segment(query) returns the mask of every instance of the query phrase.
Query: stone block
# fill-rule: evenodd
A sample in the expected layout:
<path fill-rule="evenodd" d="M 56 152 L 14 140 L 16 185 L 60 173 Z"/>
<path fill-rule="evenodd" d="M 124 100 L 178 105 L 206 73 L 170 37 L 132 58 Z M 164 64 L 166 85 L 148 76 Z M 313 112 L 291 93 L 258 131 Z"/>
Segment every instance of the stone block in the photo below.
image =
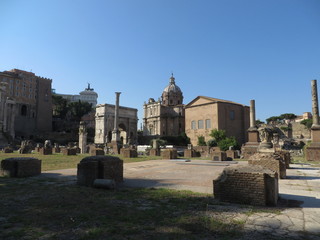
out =
<path fill-rule="evenodd" d="M 5 147 L 3 150 L 4 153 L 13 153 L 13 149 L 9 147 Z"/>
<path fill-rule="evenodd" d="M 127 148 L 121 148 L 120 151 L 120 155 L 124 158 L 136 158 L 138 155 L 136 150 Z"/>
<path fill-rule="evenodd" d="M 161 152 L 161 157 L 164 159 L 177 159 L 177 150 L 175 149 L 162 149 Z"/>
<path fill-rule="evenodd" d="M 113 179 L 116 183 L 123 182 L 123 160 L 117 157 L 109 156 L 92 156 L 88 157 L 82 159 L 78 165 L 77 176 L 77 181 L 79 185 L 89 186 L 93 186 L 96 179 Z"/>
<path fill-rule="evenodd" d="M 196 155 L 196 151 L 192 149 L 185 149 L 184 152 L 184 157 L 186 158 L 190 158 L 198 156 Z"/>
<path fill-rule="evenodd" d="M 307 161 L 319 161 L 320 159 L 320 143 L 311 143 L 307 148 L 306 146 L 305 153 L 305 157 Z"/>
<path fill-rule="evenodd" d="M 39 154 L 41 147 L 35 147 L 35 152 L 38 152 Z"/>
<path fill-rule="evenodd" d="M 53 150 L 54 153 L 60 153 L 61 152 L 61 148 L 59 147 L 54 147 Z"/>
<path fill-rule="evenodd" d="M 232 160 L 238 158 L 239 158 L 238 152 L 235 150 L 227 150 L 226 153 L 227 160 Z"/>
<path fill-rule="evenodd" d="M 224 170 L 217 179 L 213 180 L 213 186 L 214 198 L 220 201 L 225 202 L 263 206 L 276 206 L 278 198 L 279 191 L 278 182 L 278 177 L 276 172 L 264 168 L 260 166 L 245 165 L 243 166 L 234 166 L 225 168 Z"/>
<path fill-rule="evenodd" d="M 246 143 L 241 149 L 241 153 L 244 159 L 248 159 L 253 155 L 257 153 L 258 153 L 258 151 L 259 143 L 252 144 L 248 143 Z"/>
<path fill-rule="evenodd" d="M 149 156 L 160 156 L 160 151 L 161 150 L 152 148 L 151 150 L 150 148 Z"/>
<path fill-rule="evenodd" d="M 42 155 L 51 155 L 52 153 L 52 148 L 40 148 L 39 154 L 40 153 Z"/>
<path fill-rule="evenodd" d="M 104 150 L 103 149 L 99 149 L 95 148 L 96 149 L 91 149 L 90 155 L 93 156 L 101 156 L 105 155 Z"/>
<path fill-rule="evenodd" d="M 211 153 L 211 157 L 213 161 L 226 161 L 227 159 L 227 157 L 226 152 L 222 151 L 214 151 Z"/>
<path fill-rule="evenodd" d="M 75 148 L 66 148 L 62 149 L 62 154 L 67 156 L 72 155 L 76 155 L 77 153 Z"/>
<path fill-rule="evenodd" d="M 24 157 L 22 158 L 10 158 L 4 159 L 1 163 L 1 175 L 3 175 L 11 177 L 28 177 L 35 176 L 41 174 L 41 160 L 39 160 L 35 158 Z"/>

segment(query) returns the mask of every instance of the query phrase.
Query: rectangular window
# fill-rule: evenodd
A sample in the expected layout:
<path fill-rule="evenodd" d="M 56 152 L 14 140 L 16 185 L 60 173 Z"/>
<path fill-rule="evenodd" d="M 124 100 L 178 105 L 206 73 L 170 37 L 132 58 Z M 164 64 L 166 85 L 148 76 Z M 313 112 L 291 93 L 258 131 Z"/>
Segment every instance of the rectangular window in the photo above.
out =
<path fill-rule="evenodd" d="M 210 119 L 206 119 L 205 121 L 206 127 L 205 125 L 206 129 L 210 129 L 211 127 L 211 120 Z"/>
<path fill-rule="evenodd" d="M 191 123 L 191 129 L 196 129 L 196 123 L 197 122 L 193 121 Z"/>
<path fill-rule="evenodd" d="M 230 119 L 231 120 L 235 120 L 235 113 L 232 109 L 229 113 Z"/>
<path fill-rule="evenodd" d="M 203 129 L 204 128 L 203 124 L 203 120 L 198 120 L 198 129 Z"/>

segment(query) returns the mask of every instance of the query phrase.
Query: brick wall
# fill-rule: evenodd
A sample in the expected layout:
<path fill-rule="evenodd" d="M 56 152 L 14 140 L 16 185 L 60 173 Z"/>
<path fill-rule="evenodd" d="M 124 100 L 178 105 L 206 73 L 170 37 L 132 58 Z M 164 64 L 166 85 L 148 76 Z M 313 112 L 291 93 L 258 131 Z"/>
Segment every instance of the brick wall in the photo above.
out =
<path fill-rule="evenodd" d="M 278 197 L 278 186 L 277 175 L 276 173 L 258 166 L 252 166 L 248 165 L 243 167 L 235 166 L 226 168 L 216 180 L 213 180 L 213 187 L 214 197 L 220 201 L 224 202 L 228 202 L 244 204 L 258 205 L 262 206 L 269 205 L 276 205 Z"/>

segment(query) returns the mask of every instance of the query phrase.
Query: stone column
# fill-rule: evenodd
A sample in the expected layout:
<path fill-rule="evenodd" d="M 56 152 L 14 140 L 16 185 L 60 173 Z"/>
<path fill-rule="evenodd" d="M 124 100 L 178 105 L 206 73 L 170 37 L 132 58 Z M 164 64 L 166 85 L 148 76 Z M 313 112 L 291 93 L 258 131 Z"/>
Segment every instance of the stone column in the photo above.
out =
<path fill-rule="evenodd" d="M 317 84 L 317 80 L 313 80 L 311 81 L 312 95 L 312 107 L 313 119 L 313 123 L 312 127 L 317 126 L 319 127 L 319 114 L 318 101 Z"/>
<path fill-rule="evenodd" d="M 85 154 L 86 153 L 87 137 L 87 132 L 85 122 L 81 121 L 80 123 L 79 130 L 79 147 L 81 151 L 81 154 Z"/>
<path fill-rule="evenodd" d="M 120 140 L 120 133 L 118 128 L 119 114 L 119 99 L 121 92 L 116 92 L 116 100 L 115 109 L 114 124 L 114 128 L 112 134 L 112 142 L 119 142 Z"/>
<path fill-rule="evenodd" d="M 255 128 L 256 130 L 256 125 L 255 121 L 256 123 L 255 112 L 255 100 L 250 100 L 250 129 L 251 129 Z"/>

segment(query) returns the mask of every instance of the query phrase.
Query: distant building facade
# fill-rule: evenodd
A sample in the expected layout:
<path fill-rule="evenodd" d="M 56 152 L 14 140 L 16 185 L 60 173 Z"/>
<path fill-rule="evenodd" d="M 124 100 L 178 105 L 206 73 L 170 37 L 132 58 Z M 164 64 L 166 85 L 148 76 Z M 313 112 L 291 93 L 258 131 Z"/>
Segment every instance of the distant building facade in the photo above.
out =
<path fill-rule="evenodd" d="M 97 104 L 98 94 L 93 90 L 95 89 L 91 88 L 89 83 L 88 82 L 88 87 L 83 91 L 80 92 L 79 95 L 63 94 L 58 93 L 54 93 L 55 95 L 63 97 L 63 98 L 68 100 L 70 102 L 78 102 L 79 100 L 82 102 L 87 102 L 92 104 L 92 107 L 95 107 Z"/>
<path fill-rule="evenodd" d="M 7 117 L 14 116 L 14 134 L 11 134 L 11 137 L 31 138 L 35 134 L 52 131 L 52 99 L 51 90 L 52 80 L 50 79 L 37 76 L 33 73 L 17 69 L 12 69 L 14 70 L 0 72 L 0 82 L 6 85 L 5 96 L 5 100 L 1 100 L 7 102 L 2 110 L 2 119 L 4 114 Z M 2 128 L 7 128 L 11 121 L 4 119 L 2 121 Z M 7 112 L 3 112 L 5 108 Z M 8 109 L 12 109 L 9 112 Z"/>
<path fill-rule="evenodd" d="M 95 138 L 94 142 L 97 144 L 103 144 L 110 143 L 112 139 L 112 132 L 114 129 L 115 105 L 109 104 L 100 104 L 96 106 L 95 123 Z M 137 113 L 137 109 L 127 107 L 119 106 L 119 121 L 118 128 L 120 132 L 120 137 L 122 144 L 135 144 L 137 140 L 137 126 L 138 120 Z"/>
<path fill-rule="evenodd" d="M 181 90 L 175 83 L 175 79 L 172 74 L 168 87 L 167 85 L 162 93 L 161 100 L 156 101 L 151 97 L 148 102 L 144 104 L 143 133 L 144 136 L 177 136 L 185 131 L 185 117 L 183 101 L 183 94 Z"/>
<path fill-rule="evenodd" d="M 206 141 L 212 139 L 209 135 L 212 129 L 225 130 L 228 137 L 235 136 L 240 145 L 247 141 L 247 130 L 250 124 L 250 108 L 247 106 L 233 102 L 209 97 L 199 96 L 185 106 L 185 119 L 186 125 L 185 130 L 193 145 L 197 145 L 199 135 L 200 136 L 204 136 Z"/>

